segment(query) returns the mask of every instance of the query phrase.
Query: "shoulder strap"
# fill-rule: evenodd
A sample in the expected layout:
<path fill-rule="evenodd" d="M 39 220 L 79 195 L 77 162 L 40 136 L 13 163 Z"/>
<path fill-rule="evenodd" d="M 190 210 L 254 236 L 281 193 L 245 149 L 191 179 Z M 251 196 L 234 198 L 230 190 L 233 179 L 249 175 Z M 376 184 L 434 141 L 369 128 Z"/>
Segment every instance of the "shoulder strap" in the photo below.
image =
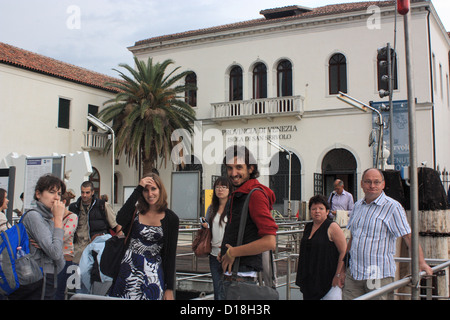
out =
<path fill-rule="evenodd" d="M 244 203 L 241 214 L 240 223 L 237 241 L 236 246 L 238 246 L 242 245 L 246 222 L 248 213 L 248 208 L 251 194 L 255 191 L 258 190 L 264 191 L 263 190 L 259 188 L 255 188 L 250 191 Z M 237 274 L 238 270 L 240 261 L 240 257 L 237 257 L 234 263 L 232 272 Z"/>

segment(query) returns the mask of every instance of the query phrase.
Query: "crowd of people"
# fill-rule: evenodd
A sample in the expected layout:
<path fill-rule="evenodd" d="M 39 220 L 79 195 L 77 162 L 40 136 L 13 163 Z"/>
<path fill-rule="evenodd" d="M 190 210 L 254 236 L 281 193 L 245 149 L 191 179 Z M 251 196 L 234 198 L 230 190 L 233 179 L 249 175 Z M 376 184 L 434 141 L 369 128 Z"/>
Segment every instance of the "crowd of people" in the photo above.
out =
<path fill-rule="evenodd" d="M 86 181 L 81 186 L 81 196 L 72 204 L 75 194 L 67 189 L 62 180 L 52 175 L 44 175 L 37 181 L 34 197 L 36 206 L 25 213 L 22 219 L 31 242 L 30 254 L 42 268 L 45 277 L 38 282 L 22 286 L 6 298 L 11 300 L 66 299 L 71 266 L 79 267 L 82 285 L 73 291 L 128 299 L 169 300 L 175 299 L 176 279 L 176 255 L 179 226 L 178 215 L 168 208 L 167 193 L 162 180 L 157 174 L 151 173 L 144 176 L 116 215 L 107 201 L 95 195 L 93 183 Z M 376 278 L 382 286 L 392 282 L 395 274 L 394 252 L 396 239 L 402 236 L 409 247 L 411 243 L 411 230 L 402 206 L 384 193 L 385 182 L 382 171 L 371 167 L 362 174 L 361 184 L 365 197 L 354 202 L 351 194 L 345 191 L 342 180 L 336 180 L 331 197 L 315 196 L 309 200 L 309 209 L 312 222 L 306 224 L 301 241 L 296 282 L 305 300 L 352 299 L 374 289 L 367 283 Z M 257 284 L 257 274 L 264 268 L 263 252 L 275 250 L 278 226 L 271 213 L 275 199 L 275 193 L 258 181 L 259 173 L 257 161 L 245 146 L 233 146 L 226 150 L 223 163 L 227 170 L 227 175 L 214 181 L 212 202 L 200 227 L 211 231 L 211 249 L 209 260 L 214 290 L 214 300 L 227 300 L 227 291 L 233 281 Z M 114 235 L 129 235 L 125 254 L 121 261 L 118 274 L 114 279 L 102 274 L 99 263 L 106 241 Z M 236 245 L 242 208 L 250 192 L 256 188 L 249 199 L 247 220 L 241 245 Z M 8 203 L 6 191 L 0 188 L 0 231 L 10 227 L 4 213 Z M 348 242 L 341 228 L 334 220 L 340 211 L 348 212 L 349 218 L 347 228 L 351 233 Z M 431 275 L 433 271 L 426 263 L 420 248 L 420 269 Z M 239 263 L 237 275 L 230 275 L 237 256 Z M 389 294 L 381 299 L 393 299 Z"/>

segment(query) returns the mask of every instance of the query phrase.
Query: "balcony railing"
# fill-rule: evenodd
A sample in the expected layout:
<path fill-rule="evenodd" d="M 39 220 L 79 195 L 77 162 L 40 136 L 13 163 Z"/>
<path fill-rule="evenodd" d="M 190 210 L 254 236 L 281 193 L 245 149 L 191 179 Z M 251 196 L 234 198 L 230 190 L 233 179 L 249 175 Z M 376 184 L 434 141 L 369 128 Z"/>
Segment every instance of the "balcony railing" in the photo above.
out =
<path fill-rule="evenodd" d="M 84 142 L 83 149 L 86 150 L 95 150 L 100 151 L 104 150 L 105 147 L 108 140 L 108 134 L 89 131 L 83 133 L 84 135 Z"/>
<path fill-rule="evenodd" d="M 211 104 L 212 108 L 212 120 L 223 121 L 239 119 L 245 121 L 249 119 L 260 118 L 267 118 L 271 120 L 276 117 L 284 117 L 291 116 L 300 119 L 304 112 L 304 97 L 300 96 L 293 96 L 289 97 L 284 97 L 234 101 Z"/>

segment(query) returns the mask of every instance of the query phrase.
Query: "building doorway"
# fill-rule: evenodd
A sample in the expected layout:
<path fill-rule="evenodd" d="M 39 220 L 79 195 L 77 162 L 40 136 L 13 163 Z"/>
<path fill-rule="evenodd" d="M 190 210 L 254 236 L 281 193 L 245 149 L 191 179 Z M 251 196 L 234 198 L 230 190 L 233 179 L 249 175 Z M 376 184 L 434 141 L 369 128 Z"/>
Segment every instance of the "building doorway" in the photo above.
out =
<path fill-rule="evenodd" d="M 279 165 L 278 172 L 274 175 L 270 175 L 269 185 L 270 189 L 275 193 L 276 201 L 273 207 L 285 216 L 285 204 L 289 199 L 289 154 L 286 152 L 280 152 L 273 157 L 279 157 Z M 291 159 L 291 201 L 301 201 L 301 164 L 299 159 L 293 152 Z M 295 216 L 296 212 L 293 213 Z"/>
<path fill-rule="evenodd" d="M 348 192 L 352 194 L 354 199 L 357 200 L 357 178 L 356 174 L 357 170 L 357 163 L 355 158 L 352 153 L 345 149 L 334 149 L 328 152 L 324 157 L 322 163 L 323 185 L 323 189 L 324 195 L 328 197 L 334 189 L 334 182 L 337 178 L 344 182 L 344 189 Z"/>

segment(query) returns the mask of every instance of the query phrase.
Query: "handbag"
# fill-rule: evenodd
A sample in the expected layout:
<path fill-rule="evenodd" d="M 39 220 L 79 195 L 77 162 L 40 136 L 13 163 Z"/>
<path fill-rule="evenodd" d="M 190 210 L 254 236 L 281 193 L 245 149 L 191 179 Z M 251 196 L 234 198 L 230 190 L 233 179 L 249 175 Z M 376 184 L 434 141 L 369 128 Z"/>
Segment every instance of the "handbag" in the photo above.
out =
<path fill-rule="evenodd" d="M 211 243 L 212 233 L 210 229 L 211 228 L 201 228 L 197 233 L 195 238 L 192 244 L 192 249 L 194 253 L 197 257 L 207 257 L 211 251 Z"/>
<path fill-rule="evenodd" d="M 261 285 L 254 283 L 250 283 L 239 281 L 234 281 L 233 277 L 237 277 L 239 267 L 240 257 L 237 257 L 233 265 L 232 274 L 232 280 L 226 292 L 226 300 L 279 300 L 279 294 L 275 287 L 274 288 L 275 278 L 273 268 L 270 267 L 272 279 L 271 283 L 267 285 Z M 241 246 L 243 239 L 245 226 L 248 213 L 248 208 L 250 197 L 253 191 L 262 189 L 255 188 L 251 190 L 247 197 L 242 210 L 237 242 L 236 246 Z M 272 259 L 272 252 L 270 252 L 270 256 Z"/>
<path fill-rule="evenodd" d="M 113 236 L 105 242 L 104 250 L 103 250 L 100 261 L 100 271 L 105 275 L 115 280 L 119 272 L 121 263 L 124 255 L 127 248 L 129 235 L 130 235 L 133 223 L 137 210 L 135 210 L 131 222 L 131 224 L 127 233 L 126 237 L 123 235 L 115 235 Z"/>

